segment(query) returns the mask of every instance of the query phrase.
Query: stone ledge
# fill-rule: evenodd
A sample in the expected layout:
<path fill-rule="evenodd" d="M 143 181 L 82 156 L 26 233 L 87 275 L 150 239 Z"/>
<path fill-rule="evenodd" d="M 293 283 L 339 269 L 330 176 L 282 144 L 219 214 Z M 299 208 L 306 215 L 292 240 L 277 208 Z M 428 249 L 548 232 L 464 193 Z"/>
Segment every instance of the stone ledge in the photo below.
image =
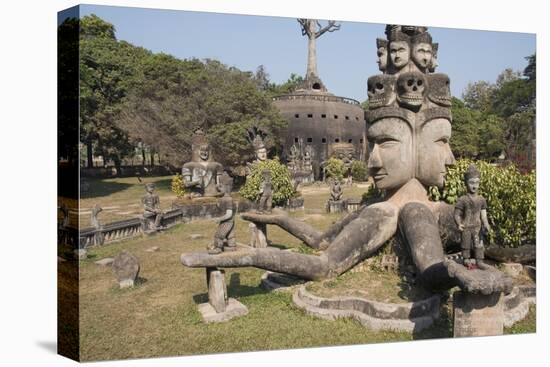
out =
<path fill-rule="evenodd" d="M 517 322 L 523 320 L 528 314 L 530 306 L 536 304 L 536 299 L 534 295 L 537 292 L 535 287 L 522 286 L 520 287 L 514 287 L 511 293 L 504 297 L 504 327 L 510 327 Z"/>
<path fill-rule="evenodd" d="M 389 330 L 413 332 L 417 332 L 431 326 L 439 316 L 440 310 L 440 298 L 437 294 L 423 301 L 402 304 L 382 303 L 358 297 L 343 297 L 321 298 L 308 293 L 303 285 L 293 294 L 293 301 L 296 306 L 304 310 L 309 314 L 318 317 L 332 320 L 345 317 L 352 318 L 358 321 L 364 326 L 373 330 Z"/>

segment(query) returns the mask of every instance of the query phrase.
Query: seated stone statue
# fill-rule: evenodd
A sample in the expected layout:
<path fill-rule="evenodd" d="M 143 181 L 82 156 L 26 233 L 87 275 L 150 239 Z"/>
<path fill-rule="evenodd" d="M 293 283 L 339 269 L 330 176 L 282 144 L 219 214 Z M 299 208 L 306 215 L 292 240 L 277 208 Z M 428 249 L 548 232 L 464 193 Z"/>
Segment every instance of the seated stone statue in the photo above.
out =
<path fill-rule="evenodd" d="M 236 251 L 235 230 L 235 211 L 233 207 L 233 200 L 230 195 L 232 190 L 233 180 L 226 172 L 220 179 L 219 189 L 223 192 L 223 197 L 218 200 L 218 205 L 224 214 L 218 220 L 219 224 L 214 236 L 214 240 L 207 248 L 209 254 L 218 254 L 224 251 Z"/>
<path fill-rule="evenodd" d="M 158 195 L 154 193 L 155 187 L 155 183 L 147 183 L 145 186 L 146 191 L 146 195 L 142 199 L 142 204 L 144 205 L 144 209 L 143 218 L 147 221 L 149 230 L 159 230 L 163 228 L 161 224 L 163 217 L 164 213 L 160 208 L 160 200 Z"/>
<path fill-rule="evenodd" d="M 330 200 L 334 202 L 339 201 L 340 201 L 343 193 L 343 190 L 341 184 L 339 180 L 333 180 L 330 191 Z"/>
<path fill-rule="evenodd" d="M 223 166 L 219 163 L 210 160 L 210 149 L 209 144 L 204 133 L 199 129 L 194 134 L 192 141 L 192 161 L 184 164 L 182 169 L 182 173 L 185 189 L 190 192 L 190 197 L 213 197 L 222 195 L 218 190 L 219 178 L 223 172 Z"/>

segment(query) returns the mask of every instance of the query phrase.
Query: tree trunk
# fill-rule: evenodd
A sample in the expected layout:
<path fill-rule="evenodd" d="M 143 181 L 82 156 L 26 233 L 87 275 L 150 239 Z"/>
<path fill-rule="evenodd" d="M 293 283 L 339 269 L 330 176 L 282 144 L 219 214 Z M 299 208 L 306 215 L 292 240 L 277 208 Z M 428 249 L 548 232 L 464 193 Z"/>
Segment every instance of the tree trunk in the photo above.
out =
<path fill-rule="evenodd" d="M 142 166 L 145 167 L 146 162 L 146 158 L 145 149 L 146 148 L 142 147 Z"/>
<path fill-rule="evenodd" d="M 313 35 L 309 37 L 308 46 L 308 60 L 306 78 L 309 78 L 313 76 L 318 77 L 316 58 L 316 39 L 315 35 Z"/>
<path fill-rule="evenodd" d="M 89 140 L 86 142 L 87 154 L 87 167 L 89 168 L 93 168 L 93 149 L 92 142 L 93 141 Z"/>
<path fill-rule="evenodd" d="M 151 149 L 150 154 L 150 163 L 151 167 L 154 167 L 155 163 L 154 162 L 154 155 L 155 153 L 153 149 Z"/>

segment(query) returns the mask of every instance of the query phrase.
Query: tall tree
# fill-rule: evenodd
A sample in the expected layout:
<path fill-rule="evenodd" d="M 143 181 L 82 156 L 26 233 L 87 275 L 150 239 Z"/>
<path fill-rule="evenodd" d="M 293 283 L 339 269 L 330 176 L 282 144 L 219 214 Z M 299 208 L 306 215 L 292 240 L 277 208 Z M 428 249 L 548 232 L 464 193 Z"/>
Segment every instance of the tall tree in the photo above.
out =
<path fill-rule="evenodd" d="M 319 77 L 317 69 L 316 44 L 316 39 L 327 32 L 333 32 L 340 29 L 340 25 L 333 20 L 329 20 L 327 25 L 323 27 L 319 21 L 311 19 L 301 19 L 303 18 L 297 20 L 301 26 L 302 34 L 308 37 L 308 58 L 306 78 Z"/>

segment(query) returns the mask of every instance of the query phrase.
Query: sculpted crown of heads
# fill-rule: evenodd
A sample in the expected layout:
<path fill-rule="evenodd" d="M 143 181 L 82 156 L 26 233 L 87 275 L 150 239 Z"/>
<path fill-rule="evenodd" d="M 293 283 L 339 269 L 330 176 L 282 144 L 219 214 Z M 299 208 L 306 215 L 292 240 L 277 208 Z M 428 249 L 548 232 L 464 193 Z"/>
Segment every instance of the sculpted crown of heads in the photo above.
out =
<path fill-rule="evenodd" d="M 395 191 L 412 179 L 417 179 L 423 186 L 443 186 L 447 166 L 454 164 L 455 160 L 450 148 L 449 142 L 451 135 L 451 100 L 449 76 L 439 73 L 431 75 L 437 65 L 438 44 L 432 42 L 432 38 L 426 27 L 414 26 L 386 25 L 387 42 L 377 39 L 377 52 L 379 69 L 384 73 L 369 77 L 367 84 L 368 88 L 369 106 L 366 116 L 367 120 L 367 133 L 369 144 L 369 157 L 368 164 L 369 172 L 378 188 L 384 190 Z M 385 60 L 383 51 L 387 52 Z"/>

